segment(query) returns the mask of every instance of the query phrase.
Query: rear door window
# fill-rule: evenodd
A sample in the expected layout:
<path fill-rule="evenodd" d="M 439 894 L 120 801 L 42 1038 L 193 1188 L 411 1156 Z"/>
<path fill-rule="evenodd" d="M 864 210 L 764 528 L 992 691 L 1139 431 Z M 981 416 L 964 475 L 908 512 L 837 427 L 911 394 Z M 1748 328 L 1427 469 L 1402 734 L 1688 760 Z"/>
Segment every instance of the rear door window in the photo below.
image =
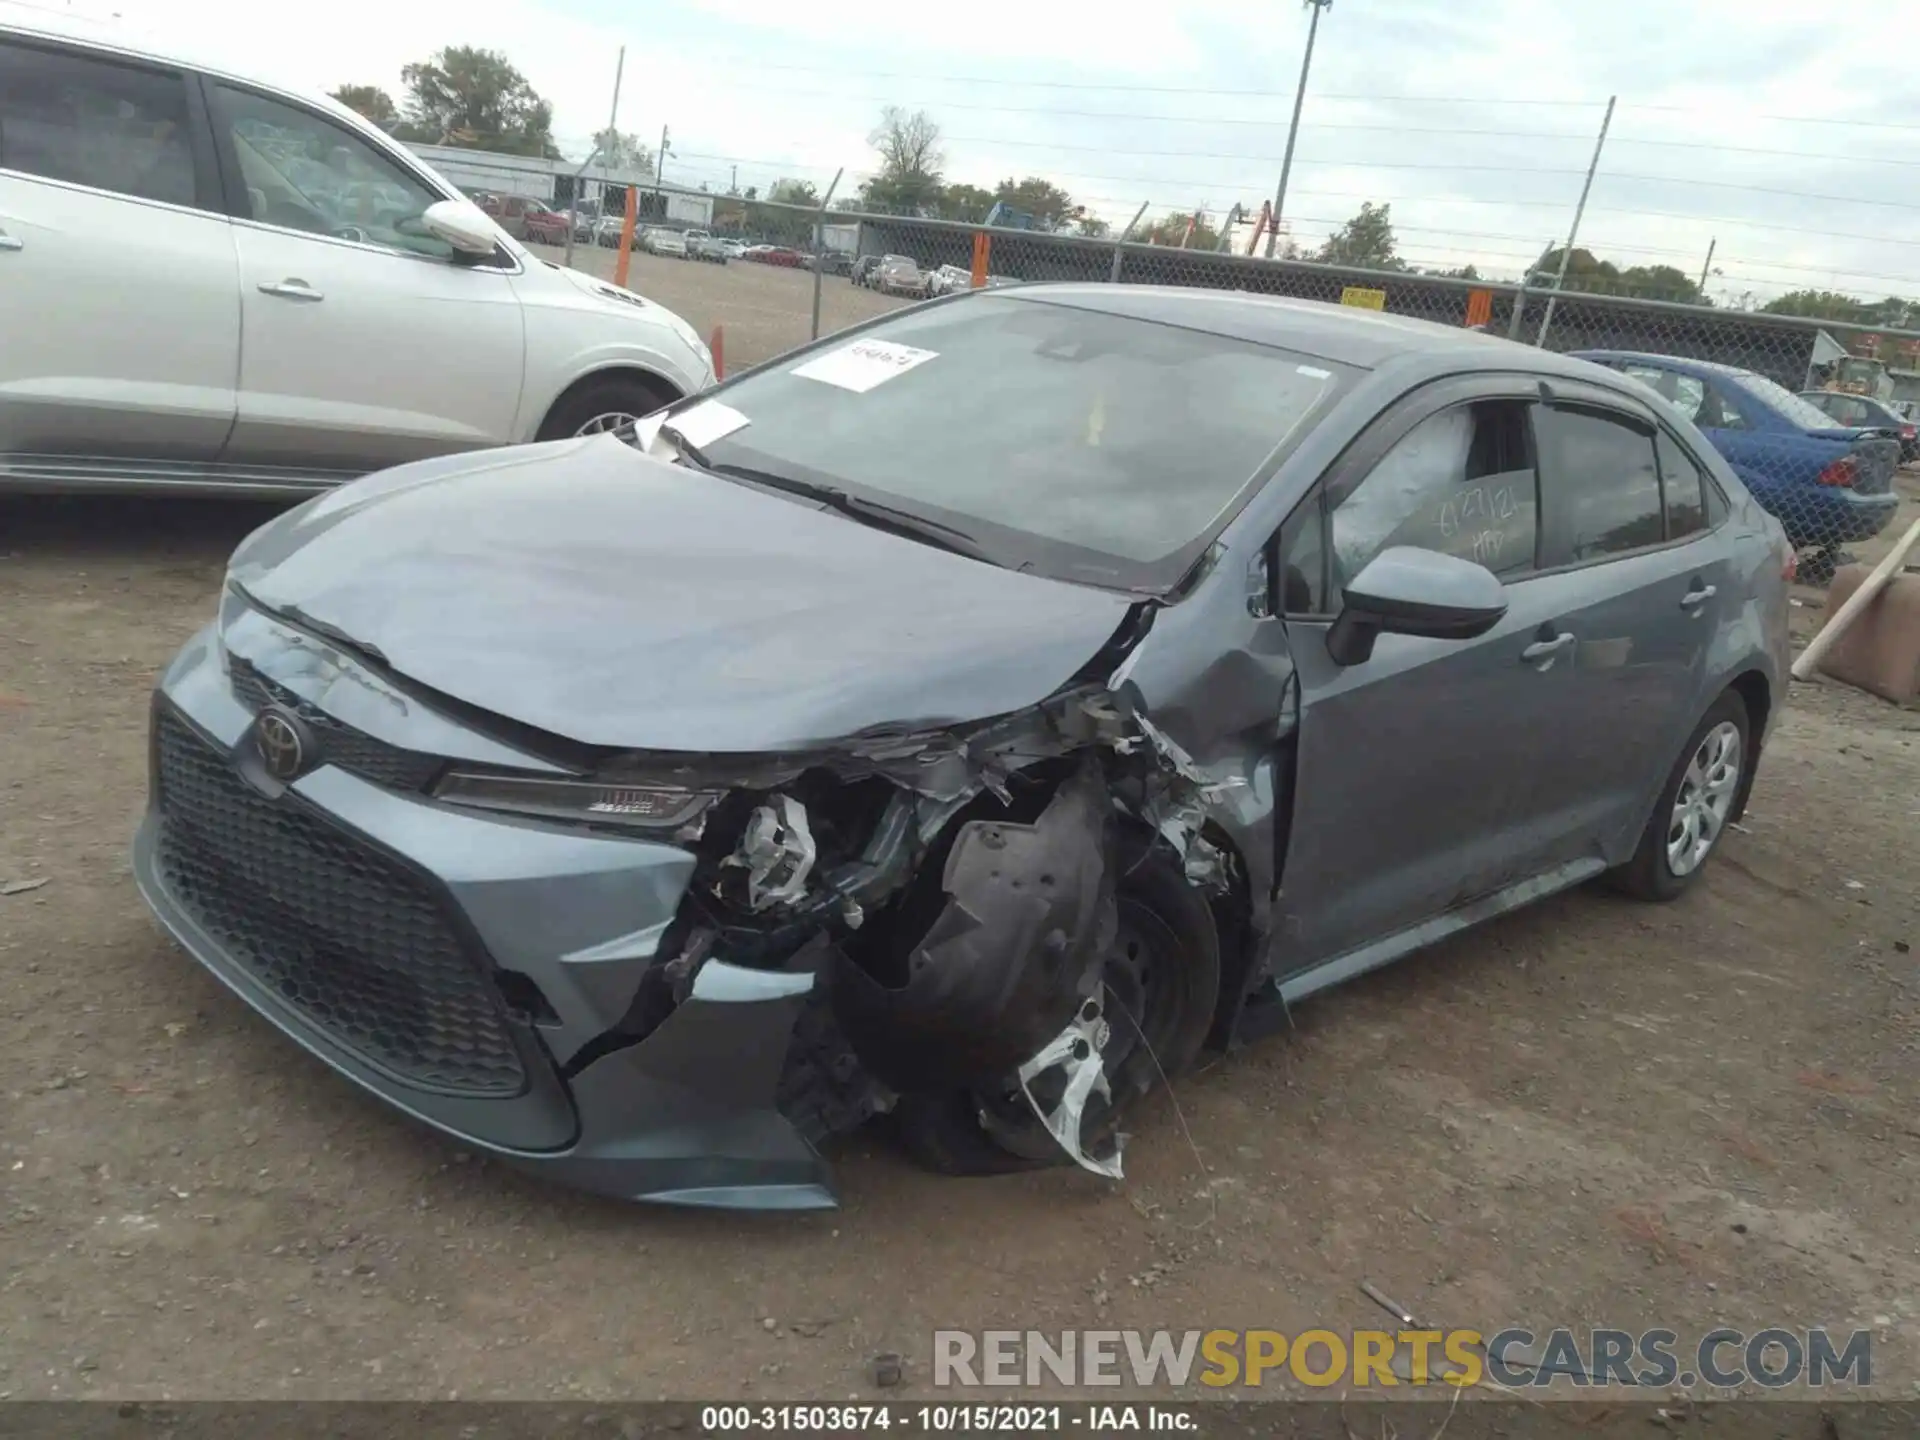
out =
<path fill-rule="evenodd" d="M 1534 426 L 1546 523 L 1542 559 L 1546 566 L 1591 562 L 1663 542 L 1665 534 L 1659 473 L 1652 432 L 1615 413 L 1543 404 L 1534 408 Z"/>
<path fill-rule="evenodd" d="M 1708 484 L 1698 466 L 1671 437 L 1662 432 L 1655 438 L 1667 523 L 1667 539 L 1677 539 L 1708 529 L 1705 493 Z"/>
<path fill-rule="evenodd" d="M 197 182 L 186 84 L 182 73 L 126 64 L 67 51 L 0 42 L 0 168 L 142 199 L 184 206 L 196 206 L 203 189 Z"/>

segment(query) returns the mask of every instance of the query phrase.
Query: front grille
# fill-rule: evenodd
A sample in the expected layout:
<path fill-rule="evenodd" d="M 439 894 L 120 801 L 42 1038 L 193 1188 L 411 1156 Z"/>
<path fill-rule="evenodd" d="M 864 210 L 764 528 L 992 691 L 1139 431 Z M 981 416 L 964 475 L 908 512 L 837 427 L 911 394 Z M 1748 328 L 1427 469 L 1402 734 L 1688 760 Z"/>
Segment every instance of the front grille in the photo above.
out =
<path fill-rule="evenodd" d="M 437 777 L 445 762 L 439 757 L 391 745 L 340 722 L 261 673 L 255 666 L 238 656 L 228 656 L 229 675 L 236 697 L 255 713 L 273 703 L 295 712 L 309 724 L 318 742 L 317 760 L 346 770 L 387 788 L 417 792 L 425 790 Z"/>
<path fill-rule="evenodd" d="M 239 964 L 316 1029 L 399 1080 L 460 1095 L 509 1096 L 523 1091 L 527 1076 L 482 963 L 463 945 L 429 888 L 402 866 L 324 821 L 293 800 L 269 801 L 171 711 L 155 713 L 160 872 L 172 896 Z"/>

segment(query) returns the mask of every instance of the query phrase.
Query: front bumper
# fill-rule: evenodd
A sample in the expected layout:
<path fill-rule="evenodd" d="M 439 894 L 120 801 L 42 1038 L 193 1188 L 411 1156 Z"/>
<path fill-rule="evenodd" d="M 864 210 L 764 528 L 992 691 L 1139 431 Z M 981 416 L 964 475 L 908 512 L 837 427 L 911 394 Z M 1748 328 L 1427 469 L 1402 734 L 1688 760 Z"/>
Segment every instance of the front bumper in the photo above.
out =
<path fill-rule="evenodd" d="M 758 971 L 712 959 L 696 976 L 691 995 L 640 1042 L 604 1052 L 588 1046 L 624 1017 L 692 873 L 693 857 L 674 846 L 465 811 L 403 787 L 421 756 L 514 764 L 499 743 L 423 706 L 347 656 L 251 611 L 228 619 L 234 675 L 212 626 L 192 639 L 163 676 L 154 701 L 154 786 L 134 847 L 133 868 L 142 896 L 171 935 L 221 981 L 310 1053 L 412 1118 L 531 1172 L 620 1198 L 743 1208 L 822 1208 L 834 1204 L 828 1168 L 775 1103 L 794 1028 L 816 987 L 814 974 Z M 252 732 L 262 681 L 320 734 L 318 763 L 283 787 L 267 775 Z"/>

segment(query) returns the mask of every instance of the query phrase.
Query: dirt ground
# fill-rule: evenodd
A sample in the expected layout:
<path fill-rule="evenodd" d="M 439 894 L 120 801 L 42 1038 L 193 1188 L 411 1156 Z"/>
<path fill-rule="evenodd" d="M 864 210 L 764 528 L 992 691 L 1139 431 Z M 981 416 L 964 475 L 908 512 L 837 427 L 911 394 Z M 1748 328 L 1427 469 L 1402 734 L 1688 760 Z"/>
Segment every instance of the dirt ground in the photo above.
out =
<path fill-rule="evenodd" d="M 634 252 L 627 282 L 631 289 L 674 310 L 709 339 L 716 324 L 724 328 L 724 359 L 729 373 L 809 342 L 814 275 L 808 271 L 737 261 L 724 266 Z M 820 276 L 822 335 L 911 303 L 852 285 L 845 276 Z M 618 252 L 604 247 L 575 245 L 574 267 L 611 281 Z M 558 264 L 564 260 L 563 248 L 534 245 L 532 251 Z"/>

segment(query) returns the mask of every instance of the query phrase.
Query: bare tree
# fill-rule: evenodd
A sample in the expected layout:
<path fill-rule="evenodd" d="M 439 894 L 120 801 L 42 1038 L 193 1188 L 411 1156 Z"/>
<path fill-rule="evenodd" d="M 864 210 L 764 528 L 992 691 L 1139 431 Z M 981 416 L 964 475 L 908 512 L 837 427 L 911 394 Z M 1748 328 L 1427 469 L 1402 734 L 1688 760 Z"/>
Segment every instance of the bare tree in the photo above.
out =
<path fill-rule="evenodd" d="M 941 174 L 945 161 L 938 124 L 922 109 L 910 113 L 896 106 L 886 106 L 868 141 L 881 156 L 880 171 L 862 188 L 866 200 L 877 207 L 914 214 L 937 203 L 941 193 Z"/>

